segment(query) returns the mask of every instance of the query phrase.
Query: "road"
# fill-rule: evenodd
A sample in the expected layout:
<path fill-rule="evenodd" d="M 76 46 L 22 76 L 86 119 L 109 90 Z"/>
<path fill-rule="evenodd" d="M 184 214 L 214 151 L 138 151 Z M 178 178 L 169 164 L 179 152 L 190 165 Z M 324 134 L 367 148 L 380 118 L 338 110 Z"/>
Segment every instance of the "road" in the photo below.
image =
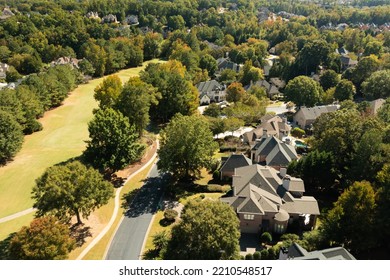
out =
<path fill-rule="evenodd" d="M 146 181 L 132 202 L 123 219 L 111 243 L 108 251 L 106 257 L 107 260 L 138 260 L 140 257 L 143 244 L 148 228 L 153 216 L 157 209 L 161 197 L 163 193 L 162 180 L 155 163 L 150 172 Z"/>

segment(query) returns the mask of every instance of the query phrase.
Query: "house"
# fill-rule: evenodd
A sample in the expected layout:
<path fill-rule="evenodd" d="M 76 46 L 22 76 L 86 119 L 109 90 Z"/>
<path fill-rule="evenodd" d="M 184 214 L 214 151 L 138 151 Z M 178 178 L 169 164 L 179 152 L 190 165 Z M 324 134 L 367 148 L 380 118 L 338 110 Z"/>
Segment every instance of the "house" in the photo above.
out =
<path fill-rule="evenodd" d="M 267 136 L 275 136 L 281 140 L 289 135 L 291 128 L 287 123 L 287 119 L 267 114 L 261 119 L 261 124 L 251 131 L 247 132 L 243 134 L 243 142 L 250 145 L 254 145 L 256 140 L 261 138 L 265 131 Z"/>
<path fill-rule="evenodd" d="M 228 58 L 219 58 L 217 59 L 217 63 L 218 71 L 220 72 L 226 69 L 230 69 L 238 73 L 243 66 L 242 64 L 238 64 L 233 62 Z"/>
<path fill-rule="evenodd" d="M 124 21 L 125 24 L 132 25 L 139 25 L 138 16 L 136 15 L 130 15 L 126 17 Z"/>
<path fill-rule="evenodd" d="M 279 255 L 279 260 L 337 260 L 356 260 L 354 256 L 348 252 L 345 248 L 341 247 L 330 248 L 322 250 L 313 251 L 309 252 L 303 248 L 298 244 L 294 242 L 289 248 L 281 248 Z"/>
<path fill-rule="evenodd" d="M 1 15 L 0 16 L 0 20 L 4 20 L 10 17 L 15 16 L 15 14 L 7 7 L 6 6 L 3 10 Z"/>
<path fill-rule="evenodd" d="M 234 175 L 234 170 L 237 168 L 252 165 L 252 161 L 249 158 L 242 154 L 232 154 L 227 158 L 222 160 L 222 166 L 220 170 L 221 180 L 225 179 L 230 178 Z"/>
<path fill-rule="evenodd" d="M 226 90 L 224 85 L 222 85 L 215 80 L 211 80 L 211 81 L 202 82 L 200 83 L 196 86 L 198 90 L 200 99 L 200 104 L 209 104 L 212 102 L 220 102 L 225 100 L 226 98 Z M 204 96 L 206 95 L 207 97 Z"/>
<path fill-rule="evenodd" d="M 256 140 L 256 144 L 252 147 L 251 152 L 251 159 L 253 162 L 269 166 L 279 170 L 280 168 L 287 167 L 290 162 L 298 158 L 295 148 L 291 145 L 284 142 L 274 136 L 267 136 L 267 132 L 264 128 L 264 134 L 261 138 Z"/>
<path fill-rule="evenodd" d="M 293 122 L 301 128 L 304 129 L 312 125 L 317 118 L 324 113 L 327 113 L 336 111 L 339 107 L 339 105 L 326 105 L 324 106 L 308 107 L 302 106 L 296 113 L 293 117 Z"/>
<path fill-rule="evenodd" d="M 348 55 L 341 55 L 340 59 L 341 65 L 341 67 L 343 71 L 349 68 L 354 67 L 358 64 L 358 61 L 356 60 L 351 59 Z"/>
<path fill-rule="evenodd" d="M 381 106 L 385 103 L 386 100 L 381 98 L 374 100 L 370 102 L 369 101 L 370 106 L 370 110 L 371 114 L 376 115 Z"/>
<path fill-rule="evenodd" d="M 238 168 L 236 168 L 233 176 L 232 185 L 233 191 L 231 196 L 221 198 L 221 201 L 230 205 L 236 212 L 240 221 L 240 229 L 242 233 L 256 233 L 268 231 L 278 234 L 283 234 L 289 225 L 296 222 L 303 230 L 310 230 L 314 228 L 317 217 L 320 213 L 317 200 L 314 197 L 302 195 L 305 191 L 304 183 L 301 179 L 292 177 L 286 174 L 286 169 L 284 168 L 279 171 L 271 167 L 256 164 Z"/>
<path fill-rule="evenodd" d="M 78 63 L 82 60 L 75 59 L 77 58 L 67 57 L 61 57 L 56 60 L 51 62 L 50 65 L 52 67 L 56 66 L 57 65 L 70 65 L 72 69 L 74 68 L 78 69 L 79 68 Z"/>
<path fill-rule="evenodd" d="M 101 23 L 118 23 L 116 15 L 110 14 L 105 16 L 102 19 Z"/>
<path fill-rule="evenodd" d="M 100 21 L 101 20 L 98 14 L 98 12 L 95 12 L 89 11 L 86 15 L 87 18 L 91 19 L 95 19 Z"/>
<path fill-rule="evenodd" d="M 6 77 L 6 73 L 9 69 L 9 65 L 5 63 L 0 63 L 0 79 L 5 79 Z"/>
<path fill-rule="evenodd" d="M 274 85 L 270 83 L 265 80 L 258 80 L 258 81 L 254 83 L 251 81 L 250 85 L 246 86 L 245 88 L 248 92 L 253 86 L 262 87 L 264 88 L 266 92 L 268 97 L 276 96 L 280 95 L 280 93 L 277 87 Z"/>

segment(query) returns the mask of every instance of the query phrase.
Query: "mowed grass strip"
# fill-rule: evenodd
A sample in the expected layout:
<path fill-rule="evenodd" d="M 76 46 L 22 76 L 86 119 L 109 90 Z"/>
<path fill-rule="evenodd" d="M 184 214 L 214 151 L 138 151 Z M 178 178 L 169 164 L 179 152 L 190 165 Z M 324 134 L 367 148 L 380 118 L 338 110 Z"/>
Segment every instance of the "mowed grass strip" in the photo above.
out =
<path fill-rule="evenodd" d="M 36 180 L 48 167 L 80 155 L 85 148 L 85 141 L 88 140 L 88 131 L 87 127 L 88 123 L 93 117 L 92 110 L 97 107 L 97 103 L 93 97 L 93 90 L 104 78 L 91 80 L 88 84 L 83 84 L 77 87 L 64 102 L 64 105 L 47 112 L 40 120 L 43 126 L 43 130 L 30 135 L 26 136 L 22 148 L 13 161 L 0 168 L 0 218 L 22 211 L 33 206 L 31 192 Z M 148 62 L 141 67 L 133 68 L 120 71 L 116 74 L 125 82 L 129 77 L 138 75 L 140 71 L 144 69 Z M 150 62 L 159 62 L 157 59 Z"/>

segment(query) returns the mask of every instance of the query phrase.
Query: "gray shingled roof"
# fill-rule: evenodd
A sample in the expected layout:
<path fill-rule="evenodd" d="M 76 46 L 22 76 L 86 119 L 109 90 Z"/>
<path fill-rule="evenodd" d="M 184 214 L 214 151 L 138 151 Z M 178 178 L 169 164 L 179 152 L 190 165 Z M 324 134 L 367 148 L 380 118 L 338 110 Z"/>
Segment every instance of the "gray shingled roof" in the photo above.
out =
<path fill-rule="evenodd" d="M 306 120 L 316 120 L 321 114 L 326 113 L 337 111 L 336 110 L 340 107 L 336 105 L 327 105 L 325 106 L 305 107 L 304 106 L 299 109 L 303 114 Z"/>
<path fill-rule="evenodd" d="M 252 165 L 252 161 L 244 155 L 242 154 L 232 154 L 226 161 L 221 168 L 220 172 L 234 172 L 235 169 L 241 167 L 245 166 Z"/>
<path fill-rule="evenodd" d="M 288 249 L 288 258 L 296 260 L 356 260 L 354 256 L 348 252 L 345 248 L 341 247 L 330 248 L 322 250 L 315 251 L 309 252 L 296 243 L 294 242 Z"/>
<path fill-rule="evenodd" d="M 297 154 L 294 147 L 285 143 L 273 136 L 264 137 L 251 149 L 255 151 L 256 158 L 258 155 L 266 157 L 266 164 L 270 166 L 287 166 L 289 162 L 293 160 L 298 158 Z"/>
<path fill-rule="evenodd" d="M 213 91 L 220 90 L 222 90 L 222 86 L 216 80 L 212 80 L 210 81 L 202 82 L 200 83 L 196 86 L 199 92 L 200 93 L 204 93 L 208 92 L 209 93 Z"/>

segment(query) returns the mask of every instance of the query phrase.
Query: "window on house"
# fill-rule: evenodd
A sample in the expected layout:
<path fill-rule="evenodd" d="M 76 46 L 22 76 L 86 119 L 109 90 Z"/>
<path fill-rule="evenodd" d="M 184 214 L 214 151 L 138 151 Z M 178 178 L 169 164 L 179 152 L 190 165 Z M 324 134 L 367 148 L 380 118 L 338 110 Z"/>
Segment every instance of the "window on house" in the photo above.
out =
<path fill-rule="evenodd" d="M 244 219 L 247 220 L 254 220 L 254 215 L 252 214 L 244 214 Z"/>

